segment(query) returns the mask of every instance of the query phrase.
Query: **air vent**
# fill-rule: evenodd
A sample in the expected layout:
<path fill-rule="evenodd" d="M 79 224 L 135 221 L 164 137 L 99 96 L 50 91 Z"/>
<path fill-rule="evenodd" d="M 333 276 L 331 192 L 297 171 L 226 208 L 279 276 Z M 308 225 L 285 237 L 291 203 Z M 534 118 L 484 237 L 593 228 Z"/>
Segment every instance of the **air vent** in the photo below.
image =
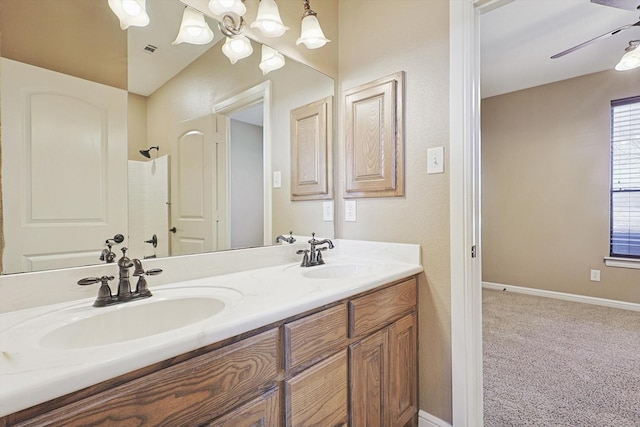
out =
<path fill-rule="evenodd" d="M 154 53 L 157 49 L 157 47 L 153 45 L 149 44 L 147 44 L 144 48 L 144 50 L 145 52 L 150 54 Z"/>

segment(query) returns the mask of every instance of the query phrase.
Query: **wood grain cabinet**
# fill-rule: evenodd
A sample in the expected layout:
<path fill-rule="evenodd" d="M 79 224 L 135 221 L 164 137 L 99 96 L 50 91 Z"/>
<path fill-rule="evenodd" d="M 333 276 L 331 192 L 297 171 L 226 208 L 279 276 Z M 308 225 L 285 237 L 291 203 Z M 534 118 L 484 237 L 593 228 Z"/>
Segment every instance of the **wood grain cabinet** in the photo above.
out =
<path fill-rule="evenodd" d="M 417 336 L 415 306 L 416 308 L 416 281 L 413 279 L 394 286 L 354 300 L 350 302 L 350 330 L 352 335 L 361 336 L 378 326 L 387 326 L 349 345 L 351 405 L 351 427 L 400 427 L 417 425 Z"/>
<path fill-rule="evenodd" d="M 417 283 L 414 277 L 263 327 L 259 330 L 155 365 L 1 418 L 0 426 L 108 426 L 112 425 L 242 427 L 394 427 L 417 426 L 417 346 L 416 307 Z"/>

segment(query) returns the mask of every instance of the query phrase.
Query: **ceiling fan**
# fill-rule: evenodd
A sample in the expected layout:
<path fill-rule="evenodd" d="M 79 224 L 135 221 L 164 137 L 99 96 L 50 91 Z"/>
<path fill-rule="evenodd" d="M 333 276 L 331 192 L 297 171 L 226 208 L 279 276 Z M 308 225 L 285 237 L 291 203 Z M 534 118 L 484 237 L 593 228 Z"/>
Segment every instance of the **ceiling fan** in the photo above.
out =
<path fill-rule="evenodd" d="M 584 47 L 596 41 L 619 33 L 632 27 L 640 27 L 640 20 L 637 22 L 625 25 L 598 36 L 561 52 L 551 56 L 551 59 L 555 59 L 561 57 Z M 640 0 L 591 0 L 591 3 L 594 3 L 618 8 L 628 10 L 640 10 Z"/>

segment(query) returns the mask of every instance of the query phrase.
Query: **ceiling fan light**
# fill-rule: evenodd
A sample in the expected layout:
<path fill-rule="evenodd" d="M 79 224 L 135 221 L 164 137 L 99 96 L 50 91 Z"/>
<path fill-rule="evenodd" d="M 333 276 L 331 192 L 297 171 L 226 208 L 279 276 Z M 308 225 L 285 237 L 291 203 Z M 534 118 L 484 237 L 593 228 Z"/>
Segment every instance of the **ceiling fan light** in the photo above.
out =
<path fill-rule="evenodd" d="M 222 52 L 227 56 L 231 63 L 231 64 L 235 64 L 238 60 L 248 57 L 252 54 L 253 50 L 251 43 L 247 37 L 243 34 L 232 37 L 227 37 L 225 43 L 222 48 Z"/>
<path fill-rule="evenodd" d="M 150 21 L 146 9 L 146 0 L 108 0 L 108 4 L 111 9 L 118 18 L 120 22 L 121 29 L 125 30 L 130 26 L 134 26 L 143 27 L 148 25 Z"/>
<path fill-rule="evenodd" d="M 640 43 L 636 48 L 624 54 L 618 63 L 615 67 L 615 70 L 620 71 L 625 71 L 640 67 Z"/>
<path fill-rule="evenodd" d="M 307 15 L 302 19 L 301 28 L 301 36 L 296 40 L 296 45 L 305 44 L 306 47 L 310 49 L 316 49 L 321 47 L 331 40 L 325 37 L 318 20 L 315 15 Z"/>
<path fill-rule="evenodd" d="M 281 53 L 274 49 L 266 45 L 262 45 L 262 52 L 261 61 L 259 67 L 265 75 L 272 71 L 282 68 L 285 64 L 285 58 Z"/>
<path fill-rule="evenodd" d="M 213 40 L 214 36 L 213 32 L 206 22 L 203 14 L 189 7 L 185 7 L 179 32 L 175 40 L 172 44 L 176 45 L 182 43 L 188 43 L 197 45 L 201 45 L 209 43 Z"/>
<path fill-rule="evenodd" d="M 260 0 L 256 20 L 251 24 L 251 28 L 258 28 L 265 37 L 278 37 L 284 34 L 289 28 L 283 24 L 277 5 L 274 0 Z"/>
<path fill-rule="evenodd" d="M 243 16 L 246 12 L 246 8 L 241 0 L 210 0 L 208 4 L 209 9 L 215 14 L 221 16 L 226 14 L 231 13 L 235 14 L 239 16 Z"/>

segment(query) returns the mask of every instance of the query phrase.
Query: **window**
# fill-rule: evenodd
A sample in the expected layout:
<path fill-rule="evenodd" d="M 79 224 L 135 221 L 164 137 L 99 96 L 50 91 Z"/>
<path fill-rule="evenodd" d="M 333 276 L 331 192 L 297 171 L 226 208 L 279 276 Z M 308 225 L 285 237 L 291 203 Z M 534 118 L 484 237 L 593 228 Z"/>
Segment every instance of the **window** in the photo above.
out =
<path fill-rule="evenodd" d="M 640 96 L 611 102 L 611 191 L 610 256 L 617 257 L 640 258 Z"/>

